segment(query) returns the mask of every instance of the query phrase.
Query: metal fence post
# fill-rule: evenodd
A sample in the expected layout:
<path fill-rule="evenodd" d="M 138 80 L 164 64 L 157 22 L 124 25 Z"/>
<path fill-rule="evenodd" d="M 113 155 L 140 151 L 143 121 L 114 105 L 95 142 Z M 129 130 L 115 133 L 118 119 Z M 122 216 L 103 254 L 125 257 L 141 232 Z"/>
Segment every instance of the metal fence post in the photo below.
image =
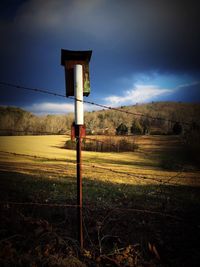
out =
<path fill-rule="evenodd" d="M 77 206 L 78 232 L 78 238 L 80 245 L 81 249 L 83 249 L 83 214 L 82 189 L 82 173 L 81 156 L 82 134 L 82 128 L 84 123 L 83 120 L 83 69 L 82 65 L 75 65 L 74 68 L 74 78 L 75 100 L 75 123 L 76 145 L 76 149 L 77 171 Z"/>

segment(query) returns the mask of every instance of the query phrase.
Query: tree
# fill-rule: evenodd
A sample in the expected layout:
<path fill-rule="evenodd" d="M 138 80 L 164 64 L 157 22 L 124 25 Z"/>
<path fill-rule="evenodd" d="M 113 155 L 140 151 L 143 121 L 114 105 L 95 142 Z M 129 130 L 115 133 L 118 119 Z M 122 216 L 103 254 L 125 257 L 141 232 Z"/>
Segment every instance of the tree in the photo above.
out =
<path fill-rule="evenodd" d="M 183 129 L 182 128 L 181 124 L 179 122 L 175 122 L 175 124 L 174 124 L 172 129 L 173 133 L 173 134 L 178 135 L 180 135 L 181 134 Z"/>
<path fill-rule="evenodd" d="M 139 135 L 143 133 L 143 129 L 138 120 L 133 120 L 131 127 L 131 133 L 134 134 Z"/>
<path fill-rule="evenodd" d="M 200 127 L 198 123 L 194 121 L 193 121 L 191 125 L 191 130 L 194 131 L 199 131 L 200 129 Z"/>
<path fill-rule="evenodd" d="M 146 118 L 145 118 L 140 122 L 141 124 L 143 129 L 143 133 L 144 135 L 149 133 L 151 124 L 150 119 Z"/>
<path fill-rule="evenodd" d="M 127 135 L 128 133 L 128 128 L 125 124 L 121 123 L 116 129 L 116 135 Z"/>

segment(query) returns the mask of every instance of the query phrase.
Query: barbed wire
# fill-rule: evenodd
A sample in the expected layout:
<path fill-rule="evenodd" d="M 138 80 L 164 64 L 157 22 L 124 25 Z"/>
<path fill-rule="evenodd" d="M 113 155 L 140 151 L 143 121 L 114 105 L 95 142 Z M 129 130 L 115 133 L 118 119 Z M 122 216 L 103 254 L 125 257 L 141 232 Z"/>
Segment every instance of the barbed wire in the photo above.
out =
<path fill-rule="evenodd" d="M 44 89 L 36 88 L 31 88 L 23 86 L 0 82 L 0 85 L 14 87 L 18 89 L 22 89 L 34 92 L 42 93 L 59 97 L 72 99 L 78 101 L 97 106 L 103 108 L 116 111 L 122 112 L 131 115 L 143 117 L 148 118 L 153 120 L 157 120 L 164 121 L 172 123 L 180 123 L 191 126 L 192 122 L 182 122 L 159 117 L 154 117 L 147 114 L 137 113 L 126 110 L 121 108 L 117 108 L 89 101 L 84 100 L 82 101 L 73 97 L 68 97 L 64 95 L 52 92 Z M 80 164 L 89 168 L 99 169 L 103 172 L 111 172 L 120 175 L 120 176 L 125 175 L 130 178 L 134 179 L 136 182 L 141 180 L 146 181 L 152 181 L 158 183 L 158 186 L 167 185 L 171 185 L 175 186 L 180 185 L 180 181 L 176 183 L 172 182 L 172 180 L 177 179 L 181 174 L 183 170 L 177 173 L 173 176 L 169 177 L 165 180 L 160 178 L 159 179 L 142 175 L 143 174 L 135 174 L 123 171 L 119 171 L 115 169 L 97 165 L 90 161 L 91 162 L 83 163 Z M 80 208 L 79 205 L 63 203 L 50 203 L 28 202 L 2 201 L 0 201 L 0 205 L 9 208 L 12 206 L 31 206 L 51 208 Z M 112 212 L 118 212 L 120 214 L 127 212 L 132 212 L 153 215 L 159 216 L 168 217 L 172 219 L 184 222 L 184 219 L 174 215 L 166 212 L 161 212 L 152 210 L 127 207 L 126 208 L 117 206 L 110 208 L 106 208 L 109 210 Z M 47 135 L 64 135 L 71 136 L 70 130 L 61 130 L 57 132 L 42 131 L 22 130 L 4 129 L 0 129 L 0 131 L 4 132 L 19 133 L 28 133 L 36 135 L 46 134 Z M 56 159 L 38 156 L 4 151 L 0 151 L 2 153 L 8 153 L 17 156 L 27 156 L 36 159 L 55 160 L 59 160 L 61 159 Z M 105 208 L 98 203 L 95 205 L 89 203 L 83 206 L 83 211 L 88 210 L 94 209 Z M 83 137 L 83 140 L 89 140 L 93 142 L 98 142 L 103 144 L 107 142 L 98 139 L 87 137 Z M 77 164 L 74 159 L 74 162 L 67 162 L 70 164 L 78 165 Z M 85 229 L 88 233 L 85 223 L 84 224 Z M 118 147 L 114 144 L 109 144 L 116 147 Z M 128 185 L 126 182 L 124 186 Z"/>
<path fill-rule="evenodd" d="M 49 158 L 41 156 L 28 154 L 20 153 L 5 151 L 0 150 L 0 153 L 8 154 L 16 156 L 29 157 L 29 158 L 40 159 L 48 161 L 53 161 L 51 160 L 56 161 L 61 161 L 61 159 L 53 158 Z"/>
<path fill-rule="evenodd" d="M 179 177 L 177 176 L 180 176 L 181 172 L 178 172 L 173 176 L 168 177 L 167 181 L 163 181 L 163 179 L 158 179 L 151 177 L 144 177 L 143 175 L 137 174 L 133 174 L 126 172 L 118 171 L 111 168 L 108 168 L 97 165 L 92 162 L 85 163 L 83 162 L 81 163 L 79 163 L 83 166 L 96 169 L 94 168 L 100 169 L 104 171 L 111 172 L 122 175 L 125 175 L 134 179 L 135 180 L 147 180 L 155 182 L 159 184 L 166 185 L 171 185 L 176 186 L 180 184 L 176 183 L 172 183 L 171 180 L 172 180 Z M 58 161 L 61 159 L 43 157 L 35 155 L 26 154 L 22 153 L 19 153 L 4 151 L 1 150 L 0 153 L 11 154 L 9 155 L 19 156 L 28 157 L 36 159 L 41 159 L 49 161 L 53 160 Z M 74 161 L 75 162 L 71 161 L 67 163 L 70 164 L 76 165 L 79 164 Z"/>
<path fill-rule="evenodd" d="M 81 163 L 82 165 L 87 167 L 101 169 L 101 170 L 111 172 L 122 175 L 125 175 L 134 179 L 135 180 L 146 180 L 153 181 L 157 183 L 177 186 L 179 184 L 177 183 L 172 183 L 171 181 L 180 175 L 180 172 L 179 172 L 174 176 L 169 177 L 166 181 L 164 181 L 161 179 L 154 178 L 150 177 L 145 177 L 141 175 L 135 174 L 134 175 L 127 172 L 118 171 L 111 168 L 108 168 L 104 167 L 94 164 L 91 162 L 87 163 Z M 0 151 L 2 153 L 6 153 L 18 156 L 22 156 L 34 158 L 34 159 L 53 160 L 59 161 L 61 159 L 43 157 L 35 155 L 30 155 L 21 153 L 9 152 L 4 151 Z M 71 133 L 67 132 L 70 130 L 65 130 L 64 133 L 56 132 L 47 132 L 41 131 L 43 132 L 37 131 L 38 132 L 32 131 L 27 131 L 17 130 L 13 130 L 13 132 L 20 133 L 27 132 L 32 133 L 37 135 L 40 134 L 46 134 L 63 135 L 71 136 Z M 94 141 L 107 144 L 106 142 L 96 139 L 87 137 L 83 137 L 83 139 Z M 0 131 L 10 131 L 13 129 L 0 129 Z M 76 165 L 78 163 L 70 161 L 68 163 Z"/>
<path fill-rule="evenodd" d="M 179 172 L 175 175 L 168 178 L 170 180 L 164 181 L 162 179 L 158 179 L 150 177 L 145 177 L 141 175 L 137 174 L 133 174 L 126 172 L 119 171 L 97 165 L 93 165 L 90 161 L 90 164 L 82 163 L 83 166 L 88 166 L 93 168 L 97 168 L 105 171 L 109 171 L 117 174 L 124 175 L 125 175 L 134 179 L 147 180 L 153 181 L 164 185 L 164 184 L 177 186 L 179 184 L 170 182 L 172 180 L 178 177 L 180 174 Z M 72 161 L 71 163 L 73 164 Z"/>
<path fill-rule="evenodd" d="M 71 207 L 76 208 L 81 206 L 74 204 L 67 204 L 51 203 L 47 203 L 31 202 L 23 202 L 7 201 L 0 201 L 0 204 L 3 205 L 11 205 L 28 206 L 39 206 L 43 207 L 41 206 L 52 207 Z"/>
<path fill-rule="evenodd" d="M 0 81 L 0 85 L 11 87 L 19 89 L 23 89 L 29 91 L 35 92 L 42 93 L 55 96 L 66 98 L 66 96 L 64 95 L 49 91 L 49 90 L 37 88 L 33 88 L 20 85 L 4 82 Z M 73 97 L 69 97 L 71 96 L 67 97 L 67 98 L 72 99 L 76 99 Z"/>
<path fill-rule="evenodd" d="M 172 178 L 176 178 L 182 173 L 180 172 L 175 175 L 168 178 L 167 181 L 163 181 L 155 178 L 145 177 L 144 177 L 140 175 L 131 174 L 126 172 L 117 171 L 110 168 L 107 168 L 100 166 L 92 164 L 92 162 L 88 162 L 90 163 L 83 163 L 84 166 L 96 168 L 100 169 L 104 171 L 108 171 L 116 173 L 122 175 L 126 175 L 135 179 L 150 180 L 155 181 L 163 185 L 179 185 L 176 183 L 171 183 Z M 45 207 L 63 207 L 68 208 L 72 207 L 73 208 L 77 208 L 80 206 L 72 204 L 51 203 L 26 202 L 3 201 L 0 201 L 0 204 L 7 205 L 14 205 L 25 206 L 32 205 L 40 207 L 44 206 Z M 168 217 L 179 220 L 183 220 L 182 219 L 174 215 L 168 214 L 150 210 L 133 208 L 113 207 L 112 206 L 111 210 L 119 212 L 137 212 L 142 213 L 153 214 Z M 36 158 L 43 158 L 45 157 L 39 157 L 39 156 L 23 154 L 19 153 L 19 154 L 13 152 L 1 151 L 0 152 L 3 153 L 7 153 L 12 154 L 16 156 L 26 156 Z M 87 209 L 98 208 L 98 205 L 85 205 L 82 209 Z M 68 162 L 75 165 L 76 165 L 76 162 Z M 46 159 L 51 160 L 50 158 L 45 158 Z"/>
<path fill-rule="evenodd" d="M 14 87 L 12 88 L 23 89 L 29 91 L 35 92 L 42 93 L 59 97 L 66 98 L 89 104 L 92 105 L 107 109 L 117 111 L 131 115 L 143 117 L 148 118 L 153 120 L 157 120 L 164 121 L 172 123 L 181 123 L 187 125 L 192 125 L 193 122 L 187 122 L 175 120 L 168 119 L 160 117 L 157 117 L 151 116 L 147 114 L 133 112 L 119 108 L 109 106 L 102 104 L 97 103 L 92 101 L 85 100 L 81 100 L 71 96 L 67 96 L 62 94 L 55 93 L 45 89 L 35 88 L 28 87 L 10 83 L 0 81 L 0 85 L 3 86 Z"/>
<path fill-rule="evenodd" d="M 0 205 L 4 205 L 6 206 L 10 205 L 19 206 L 29 206 L 48 207 L 55 207 L 72 208 L 76 208 L 80 207 L 79 205 L 71 204 L 66 204 L 52 203 L 48 203 L 30 202 L 24 202 L 6 201 L 0 201 Z M 116 207 L 112 208 L 106 208 L 113 211 L 130 212 L 130 211 L 134 212 L 151 214 L 165 216 L 163 217 L 168 217 L 179 220 L 181 220 L 183 219 L 179 217 L 171 214 L 154 211 L 145 209 L 129 208 Z M 93 209 L 100 208 L 98 205 L 91 204 L 89 205 L 85 205 L 81 208 L 84 210 L 85 209 Z M 101 208 L 103 209 L 105 208 L 103 207 Z"/>

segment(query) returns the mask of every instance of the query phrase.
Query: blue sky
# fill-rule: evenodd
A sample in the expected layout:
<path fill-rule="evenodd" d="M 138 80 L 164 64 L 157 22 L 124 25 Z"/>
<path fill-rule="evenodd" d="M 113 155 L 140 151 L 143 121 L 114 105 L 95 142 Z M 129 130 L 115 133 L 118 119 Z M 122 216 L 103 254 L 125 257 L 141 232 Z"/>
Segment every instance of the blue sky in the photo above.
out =
<path fill-rule="evenodd" d="M 200 102 L 200 21 L 198 9 L 198 1 L 192 0 L 177 0 L 171 1 L 165 0 L 55 0 L 0 0 L 0 81 L 9 82 L 31 87 L 44 88 L 63 94 L 65 93 L 64 69 L 60 64 L 61 48 L 75 50 L 93 50 L 90 66 L 91 93 L 87 100 L 113 106 L 132 105 L 136 103 L 144 103 L 154 101 L 173 101 Z M 0 86 L 0 104 L 18 106 L 39 114 L 46 113 L 65 113 L 73 111 L 74 102 L 46 95 L 36 94 Z M 85 110 L 94 110 L 94 106 L 85 105 Z"/>

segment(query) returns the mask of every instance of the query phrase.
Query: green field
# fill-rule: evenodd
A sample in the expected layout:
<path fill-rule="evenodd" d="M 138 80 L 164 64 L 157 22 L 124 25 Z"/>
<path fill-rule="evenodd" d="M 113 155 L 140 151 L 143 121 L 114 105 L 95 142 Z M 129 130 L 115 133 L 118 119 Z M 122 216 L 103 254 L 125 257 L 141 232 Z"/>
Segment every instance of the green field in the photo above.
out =
<path fill-rule="evenodd" d="M 83 162 L 83 195 L 85 208 L 84 212 L 85 232 L 85 247 L 95 255 L 94 257 L 101 252 L 107 255 L 116 247 L 119 249 L 130 245 L 139 244 L 140 256 L 153 264 L 147 266 L 197 266 L 193 264 L 199 259 L 198 250 L 200 198 L 199 191 L 200 177 L 198 168 L 186 160 L 183 154 L 180 137 L 172 136 L 143 136 L 134 138 L 138 148 L 135 152 L 111 153 L 102 153 L 83 151 L 82 156 Z M 76 204 L 76 156 L 75 151 L 63 149 L 64 144 L 69 137 L 63 136 L 0 136 L 0 179 L 1 193 L 0 198 L 2 210 L 3 219 L 9 211 L 18 217 L 18 212 L 24 216 L 48 221 L 62 237 L 66 235 L 74 240 L 76 239 L 76 221 L 75 210 L 71 208 L 54 207 L 48 208 L 50 204 L 69 205 Z M 22 223 L 11 221 L 9 230 L 5 230 L 4 219 L 1 224 L 3 230 L 1 238 L 19 234 L 19 230 L 16 225 Z M 155 252 L 149 251 L 149 244 L 154 244 L 158 251 L 159 257 Z M 84 258 L 83 262 L 90 266 L 93 260 Z M 126 265 L 129 266 L 144 266 L 138 259 L 138 265 Z M 32 203 L 32 206 L 25 206 L 19 203 Z M 12 245 L 18 247 L 17 241 L 13 241 Z M 45 204 L 47 206 L 40 206 L 33 203 Z M 99 235 L 101 235 L 102 242 L 100 242 Z M 98 229 L 97 224 L 102 226 Z M 104 264 L 100 262 L 100 267 Z"/>

